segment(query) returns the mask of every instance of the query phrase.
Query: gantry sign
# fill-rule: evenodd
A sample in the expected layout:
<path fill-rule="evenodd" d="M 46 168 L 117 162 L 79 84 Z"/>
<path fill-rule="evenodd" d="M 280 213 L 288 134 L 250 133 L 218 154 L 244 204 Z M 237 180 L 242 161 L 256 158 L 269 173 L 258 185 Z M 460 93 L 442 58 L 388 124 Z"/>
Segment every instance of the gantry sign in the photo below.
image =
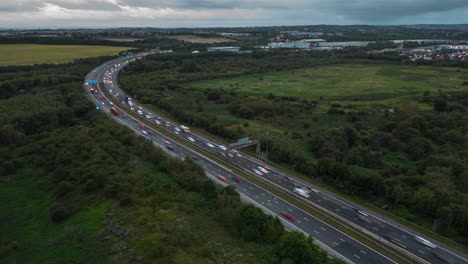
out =
<path fill-rule="evenodd" d="M 249 146 L 256 145 L 256 153 L 259 154 L 260 154 L 260 142 L 257 140 L 252 140 L 248 138 L 250 137 L 247 137 L 239 139 L 235 142 L 228 145 L 230 146 L 226 149 L 225 157 L 227 158 L 230 150 L 234 150 L 247 147 Z"/>

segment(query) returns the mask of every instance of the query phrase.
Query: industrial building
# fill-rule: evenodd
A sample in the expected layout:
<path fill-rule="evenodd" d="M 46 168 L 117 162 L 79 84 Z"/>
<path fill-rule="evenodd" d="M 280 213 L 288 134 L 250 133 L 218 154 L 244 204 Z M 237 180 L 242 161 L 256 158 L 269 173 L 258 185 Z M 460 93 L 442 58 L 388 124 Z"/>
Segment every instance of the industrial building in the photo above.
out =
<path fill-rule="evenodd" d="M 283 48 L 302 49 L 309 49 L 311 45 L 311 43 L 310 42 L 298 41 L 292 41 L 290 42 L 276 42 L 268 43 L 268 48 Z"/>
<path fill-rule="evenodd" d="M 218 51 L 219 52 L 239 52 L 240 48 L 241 47 L 208 47 L 207 50 L 209 52 L 214 52 Z"/>
<path fill-rule="evenodd" d="M 352 42 L 320 42 L 315 45 L 318 47 L 330 47 L 334 48 L 353 47 L 363 47 L 367 46 L 367 45 L 372 42 L 359 41 L 356 41 Z"/>
<path fill-rule="evenodd" d="M 321 36 L 325 34 L 322 32 L 313 32 L 295 31 L 282 31 L 279 33 L 286 34 L 296 36 Z"/>

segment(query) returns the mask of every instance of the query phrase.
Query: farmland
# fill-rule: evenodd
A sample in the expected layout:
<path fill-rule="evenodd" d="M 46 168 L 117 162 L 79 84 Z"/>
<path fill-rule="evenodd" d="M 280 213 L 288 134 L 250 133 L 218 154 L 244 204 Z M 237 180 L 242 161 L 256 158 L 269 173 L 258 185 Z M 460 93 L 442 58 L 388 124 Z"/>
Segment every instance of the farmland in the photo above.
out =
<path fill-rule="evenodd" d="M 24 65 L 48 63 L 56 64 L 57 63 L 64 63 L 72 61 L 76 59 L 82 58 L 113 55 L 130 48 L 125 47 L 97 46 L 73 45 L 47 45 L 25 44 L 2 44 L 0 47 L 0 66 L 11 65 Z"/>

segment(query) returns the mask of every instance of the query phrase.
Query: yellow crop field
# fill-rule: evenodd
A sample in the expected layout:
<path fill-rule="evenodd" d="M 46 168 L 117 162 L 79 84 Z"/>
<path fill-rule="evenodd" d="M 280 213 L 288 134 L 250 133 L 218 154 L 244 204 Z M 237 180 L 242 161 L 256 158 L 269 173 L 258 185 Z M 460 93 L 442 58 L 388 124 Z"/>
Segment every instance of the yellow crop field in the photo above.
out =
<path fill-rule="evenodd" d="M 79 58 L 115 55 L 122 51 L 130 49 L 129 47 L 99 46 L 73 45 L 51 45 L 29 44 L 0 44 L 0 66 L 11 65 L 25 65 L 47 63 L 55 63 L 53 64 L 69 62 Z"/>

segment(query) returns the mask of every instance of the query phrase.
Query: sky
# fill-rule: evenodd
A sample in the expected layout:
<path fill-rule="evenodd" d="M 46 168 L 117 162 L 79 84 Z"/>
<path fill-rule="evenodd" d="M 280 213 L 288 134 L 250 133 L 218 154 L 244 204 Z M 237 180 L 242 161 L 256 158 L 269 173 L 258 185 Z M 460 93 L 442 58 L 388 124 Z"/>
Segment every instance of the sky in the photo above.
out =
<path fill-rule="evenodd" d="M 85 27 L 98 28 L 121 27 L 222 27 L 251 26 L 296 25 L 331 24 L 336 25 L 359 24 L 388 25 L 413 24 L 468 24 L 468 0 L 0 0 L 0 28 L 56 28 Z"/>

